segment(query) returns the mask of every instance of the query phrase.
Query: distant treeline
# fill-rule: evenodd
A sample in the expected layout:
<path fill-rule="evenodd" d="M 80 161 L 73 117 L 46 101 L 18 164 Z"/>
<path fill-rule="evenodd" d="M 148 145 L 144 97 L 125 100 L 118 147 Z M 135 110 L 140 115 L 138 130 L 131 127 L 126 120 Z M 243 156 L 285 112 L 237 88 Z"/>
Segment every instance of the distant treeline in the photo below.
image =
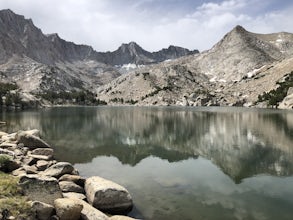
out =
<path fill-rule="evenodd" d="M 104 101 L 97 99 L 95 94 L 87 90 L 83 90 L 81 91 L 60 91 L 62 92 L 47 91 L 43 93 L 39 93 L 37 96 L 50 102 L 53 104 L 68 104 L 87 105 L 106 105 L 108 104 Z"/>
<path fill-rule="evenodd" d="M 4 83 L 0 82 L 0 106 L 3 107 L 5 106 L 6 107 L 14 105 L 14 106 L 17 105 L 21 108 L 23 103 L 22 102 L 19 93 L 17 92 L 18 88 L 19 87 L 15 84 L 9 83 Z"/>

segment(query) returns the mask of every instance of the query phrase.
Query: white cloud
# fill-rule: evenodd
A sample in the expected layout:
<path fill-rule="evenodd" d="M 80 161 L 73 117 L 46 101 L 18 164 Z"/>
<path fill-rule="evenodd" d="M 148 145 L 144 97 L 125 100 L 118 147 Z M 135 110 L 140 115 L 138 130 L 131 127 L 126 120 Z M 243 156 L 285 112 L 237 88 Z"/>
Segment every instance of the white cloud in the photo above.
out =
<path fill-rule="evenodd" d="M 57 32 L 63 39 L 71 41 L 91 45 L 97 50 L 101 51 L 112 50 L 116 49 L 120 44 L 135 41 L 148 50 L 154 51 L 171 44 L 201 50 L 208 49 L 219 40 L 238 23 L 251 31 L 265 33 L 269 32 L 288 31 L 293 31 L 291 22 L 293 17 L 293 7 L 281 8 L 279 11 L 267 10 L 269 3 L 275 0 L 269 0 L 264 3 L 260 0 L 211 0 L 204 3 L 193 8 L 189 8 L 188 11 L 179 11 L 184 7 L 167 7 L 168 1 L 140 0 L 126 0 L 122 1 L 118 0 L 45 0 L 13 0 L 9 1 L 5 0 L 0 0 L 0 8 L 9 8 L 19 14 L 23 14 L 28 18 L 32 18 L 36 26 L 40 27 L 44 33 L 50 33 Z M 185 4 L 191 1 L 179 1 Z"/>

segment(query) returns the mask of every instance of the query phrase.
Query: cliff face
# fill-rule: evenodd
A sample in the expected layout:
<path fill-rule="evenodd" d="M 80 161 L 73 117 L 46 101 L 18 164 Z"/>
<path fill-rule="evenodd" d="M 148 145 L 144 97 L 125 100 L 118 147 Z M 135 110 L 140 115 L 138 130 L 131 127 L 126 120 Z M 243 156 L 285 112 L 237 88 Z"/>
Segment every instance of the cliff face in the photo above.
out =
<path fill-rule="evenodd" d="M 1 46 L 4 50 L 1 50 L 1 63 L 4 63 L 10 58 L 14 55 L 22 56 L 26 56 L 40 63 L 45 64 L 52 65 L 58 62 L 62 62 L 80 60 L 90 58 L 90 55 L 94 52 L 92 48 L 88 46 L 80 45 L 76 45 L 73 43 L 65 41 L 59 38 L 57 34 L 47 36 L 43 34 L 41 30 L 34 26 L 33 22 L 29 19 L 25 19 L 23 16 L 15 14 L 10 10 L 2 10 L 0 13 L 0 27 Z"/>

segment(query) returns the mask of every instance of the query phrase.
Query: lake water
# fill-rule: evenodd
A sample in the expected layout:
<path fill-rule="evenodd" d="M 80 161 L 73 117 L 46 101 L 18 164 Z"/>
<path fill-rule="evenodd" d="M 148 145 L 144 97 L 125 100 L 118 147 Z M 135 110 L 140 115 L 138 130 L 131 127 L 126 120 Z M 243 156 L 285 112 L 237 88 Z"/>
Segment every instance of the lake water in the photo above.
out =
<path fill-rule="evenodd" d="M 128 107 L 67 107 L 12 113 L 0 113 L 0 121 L 6 121 L 7 125 L 0 128 L 10 132 L 22 129 L 31 129 L 36 128 L 40 130 L 43 138 L 54 147 L 57 159 L 72 162 L 84 177 L 98 175 L 119 183 L 127 188 L 133 197 L 135 207 L 129 215 L 138 218 L 161 220 L 213 219 L 260 220 L 293 219 L 293 112 L 255 109 L 229 108 L 150 108 Z"/>

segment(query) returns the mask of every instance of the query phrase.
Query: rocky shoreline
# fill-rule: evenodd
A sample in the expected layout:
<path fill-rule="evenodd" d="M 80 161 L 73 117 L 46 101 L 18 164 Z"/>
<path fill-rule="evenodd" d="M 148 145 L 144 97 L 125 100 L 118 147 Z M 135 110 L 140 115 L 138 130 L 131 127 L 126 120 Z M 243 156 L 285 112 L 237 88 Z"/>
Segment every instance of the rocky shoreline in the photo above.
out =
<path fill-rule="evenodd" d="M 67 162 L 59 162 L 54 159 L 54 151 L 45 141 L 40 138 L 38 130 L 29 130 L 27 131 L 20 131 L 10 134 L 0 131 L 0 171 L 10 174 L 20 179 L 18 183 L 21 188 L 23 195 L 27 197 L 31 208 L 31 212 L 29 216 L 29 220 L 46 220 L 50 219 L 67 220 L 131 220 L 131 217 L 125 216 L 133 208 L 133 202 L 130 193 L 122 186 L 109 180 L 96 176 L 85 178 L 81 177 L 73 165 Z M 17 216 L 5 216 L 5 219 L 24 219 Z M 0 210 L 1 212 L 0 217 L 4 219 L 3 212 L 8 210 Z"/>

